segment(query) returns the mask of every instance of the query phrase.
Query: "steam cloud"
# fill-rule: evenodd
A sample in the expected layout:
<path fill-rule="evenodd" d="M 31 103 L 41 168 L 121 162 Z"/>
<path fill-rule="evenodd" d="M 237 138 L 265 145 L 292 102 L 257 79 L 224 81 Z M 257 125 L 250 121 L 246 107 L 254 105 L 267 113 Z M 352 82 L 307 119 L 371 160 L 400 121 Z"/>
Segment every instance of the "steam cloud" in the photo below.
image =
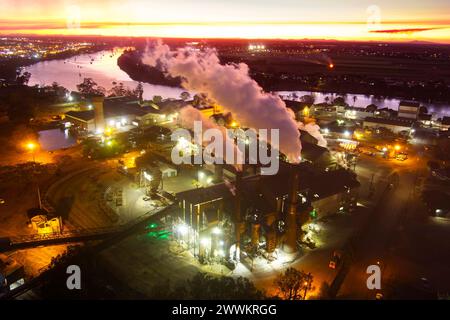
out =
<path fill-rule="evenodd" d="M 217 152 L 216 156 L 226 161 L 226 150 L 233 150 L 233 159 L 235 159 L 237 163 L 242 163 L 243 156 L 242 153 L 234 142 L 229 136 L 226 131 L 224 127 L 218 125 L 209 119 L 204 116 L 201 112 L 192 106 L 187 106 L 180 109 L 179 120 L 180 125 L 186 128 L 191 129 L 195 129 L 193 125 L 195 121 L 201 122 L 203 130 L 212 129 L 216 129 L 220 130 L 224 139 L 224 150 L 214 150 Z M 203 145 L 207 145 L 212 142 L 203 140 L 202 143 Z M 239 165 L 235 165 L 236 169 L 240 170 L 243 168 Z"/>
<path fill-rule="evenodd" d="M 283 101 L 276 95 L 263 92 L 262 88 L 249 75 L 249 68 L 245 63 L 221 65 L 215 50 L 209 49 L 202 51 L 198 51 L 188 48 L 180 48 L 172 52 L 168 46 L 159 42 L 148 47 L 142 61 L 147 64 L 156 67 L 174 77 L 179 77 L 183 79 L 182 84 L 185 89 L 197 92 L 204 93 L 227 111 L 232 113 L 234 117 L 242 126 L 257 129 L 280 129 L 280 151 L 284 153 L 291 162 L 299 162 L 301 154 L 301 145 L 296 121 L 288 111 Z"/>
<path fill-rule="evenodd" d="M 325 148 L 327 147 L 327 142 L 325 138 L 323 136 L 320 131 L 320 127 L 317 124 L 313 123 L 303 124 L 302 122 L 298 122 L 298 128 L 302 130 L 307 132 L 318 141 L 317 145 L 318 145 Z"/>

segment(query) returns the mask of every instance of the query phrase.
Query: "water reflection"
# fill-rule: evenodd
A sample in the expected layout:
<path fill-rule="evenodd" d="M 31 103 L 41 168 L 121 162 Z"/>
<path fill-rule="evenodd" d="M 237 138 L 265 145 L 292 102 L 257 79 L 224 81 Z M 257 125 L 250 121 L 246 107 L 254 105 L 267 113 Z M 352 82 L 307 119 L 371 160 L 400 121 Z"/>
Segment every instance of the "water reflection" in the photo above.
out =
<path fill-rule="evenodd" d="M 76 138 L 70 134 L 68 129 L 63 130 L 57 129 L 52 129 L 48 130 L 39 131 L 39 143 L 42 149 L 46 151 L 52 151 L 56 150 L 70 147 L 76 144 Z"/>
<path fill-rule="evenodd" d="M 363 108 L 371 104 L 375 104 L 380 108 L 387 108 L 397 110 L 400 102 L 403 99 L 391 98 L 378 98 L 372 95 L 356 94 L 347 94 L 343 96 L 335 93 L 310 92 L 308 91 L 281 91 L 277 93 L 289 99 L 294 93 L 299 98 L 305 95 L 313 95 L 315 103 L 332 102 L 336 97 L 342 96 L 348 105 Z M 428 109 L 429 113 L 433 113 L 435 118 L 439 118 L 443 116 L 450 116 L 450 106 L 444 104 L 440 104 L 420 103 Z"/>
<path fill-rule="evenodd" d="M 27 67 L 24 69 L 32 74 L 28 85 L 40 85 L 38 86 L 51 85 L 54 81 L 71 91 L 77 91 L 76 85 L 82 82 L 84 78 L 93 78 L 98 85 L 103 87 L 108 90 L 113 86 L 113 82 L 120 82 L 133 89 L 137 86 L 138 82 L 132 80 L 127 73 L 123 71 L 118 67 L 117 62 L 118 57 L 122 54 L 124 48 L 115 48 L 117 49 L 103 51 L 93 54 L 83 54 L 64 60 L 55 60 L 39 62 L 33 65 Z M 180 93 L 184 91 L 183 89 L 143 83 L 144 89 L 144 99 L 152 99 L 154 95 L 160 95 L 166 98 L 179 98 Z"/>
<path fill-rule="evenodd" d="M 56 60 L 39 62 L 31 66 L 26 67 L 25 70 L 31 73 L 29 85 L 50 85 L 55 81 L 61 85 L 72 91 L 76 91 L 76 85 L 82 82 L 84 78 L 93 78 L 99 86 L 109 89 L 113 86 L 113 82 L 122 82 L 126 87 L 135 88 L 138 82 L 134 81 L 123 71 L 117 66 L 117 60 L 125 48 L 117 48 L 113 50 L 102 51 L 94 54 L 86 54 L 80 55 L 64 60 Z M 343 97 L 350 106 L 365 107 L 370 104 L 375 104 L 380 108 L 389 108 L 397 111 L 400 99 L 381 99 L 361 94 L 348 94 Z M 144 99 L 152 99 L 154 95 L 159 95 L 165 98 L 178 98 L 184 89 L 143 83 L 144 89 Z M 337 94 L 316 92 L 300 91 L 281 91 L 280 94 L 287 96 L 295 93 L 298 97 L 311 94 L 315 97 L 315 102 L 319 103 L 327 101 L 331 101 L 338 96 Z M 450 116 L 450 106 L 441 104 L 436 104 L 422 103 L 431 113 L 435 113 L 435 118 L 445 116 Z"/>

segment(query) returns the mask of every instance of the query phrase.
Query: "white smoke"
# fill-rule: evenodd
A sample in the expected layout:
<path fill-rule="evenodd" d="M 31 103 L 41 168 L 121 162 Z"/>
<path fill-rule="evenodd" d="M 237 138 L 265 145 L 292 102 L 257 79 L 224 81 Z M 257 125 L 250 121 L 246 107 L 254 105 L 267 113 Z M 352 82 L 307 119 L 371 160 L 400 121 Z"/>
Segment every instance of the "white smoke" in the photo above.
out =
<path fill-rule="evenodd" d="M 308 133 L 318 141 L 317 145 L 326 148 L 327 146 L 327 141 L 323 136 L 320 131 L 320 128 L 317 124 L 313 123 L 303 124 L 302 122 L 298 122 L 298 128 Z"/>
<path fill-rule="evenodd" d="M 226 128 L 218 125 L 205 116 L 197 109 L 190 105 L 182 108 L 179 113 L 179 123 L 182 127 L 194 130 L 194 124 L 196 121 L 201 123 L 203 131 L 210 129 L 218 129 L 222 133 L 224 150 L 214 150 L 217 152 L 216 157 L 226 160 L 226 150 L 233 150 L 233 158 L 237 164 L 242 163 L 243 159 L 243 155 L 242 153 L 234 142 L 230 137 L 226 131 Z M 206 141 L 202 135 L 202 145 L 206 146 L 210 143 L 213 141 Z M 243 168 L 239 165 L 235 165 L 236 170 L 240 170 Z"/>
<path fill-rule="evenodd" d="M 172 52 L 168 46 L 159 42 L 151 46 L 149 46 L 142 60 L 146 64 L 157 67 L 173 77 L 180 77 L 184 88 L 194 92 L 204 93 L 227 111 L 232 113 L 234 117 L 242 126 L 257 129 L 278 129 L 280 133 L 280 151 L 284 153 L 291 162 L 300 162 L 301 146 L 297 125 L 294 119 L 288 111 L 284 103 L 279 96 L 263 92 L 262 88 L 249 76 L 249 68 L 245 63 L 221 65 L 215 50 L 195 51 L 188 48 L 180 48 Z"/>

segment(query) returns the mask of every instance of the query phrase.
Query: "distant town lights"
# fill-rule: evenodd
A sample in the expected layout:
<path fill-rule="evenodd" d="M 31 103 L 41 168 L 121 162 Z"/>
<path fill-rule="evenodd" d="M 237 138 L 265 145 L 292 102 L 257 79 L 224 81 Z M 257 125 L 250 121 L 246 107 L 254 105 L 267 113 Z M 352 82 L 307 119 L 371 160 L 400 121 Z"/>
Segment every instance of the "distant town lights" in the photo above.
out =
<path fill-rule="evenodd" d="M 266 49 L 265 45 L 259 44 L 251 44 L 248 46 L 248 50 L 251 51 L 261 51 Z"/>

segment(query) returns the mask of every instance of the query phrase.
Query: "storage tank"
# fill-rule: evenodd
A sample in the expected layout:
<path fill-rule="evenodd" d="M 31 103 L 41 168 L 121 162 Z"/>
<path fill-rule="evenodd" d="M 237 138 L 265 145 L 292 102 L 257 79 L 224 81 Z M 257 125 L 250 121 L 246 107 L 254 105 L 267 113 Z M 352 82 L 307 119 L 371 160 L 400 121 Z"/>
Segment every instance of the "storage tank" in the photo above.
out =
<path fill-rule="evenodd" d="M 38 225 L 38 234 L 42 235 L 47 234 L 52 234 L 53 232 L 52 226 L 49 223 L 45 222 Z"/>
<path fill-rule="evenodd" d="M 97 132 L 101 132 L 105 129 L 104 108 L 104 96 L 100 95 L 91 95 L 90 98 L 91 103 L 94 109 L 95 118 L 95 128 Z"/>
<path fill-rule="evenodd" d="M 46 222 L 47 220 L 46 216 L 42 215 L 38 215 L 31 218 L 31 223 L 33 230 L 38 230 L 38 225 L 39 225 Z"/>
<path fill-rule="evenodd" d="M 48 221 L 48 223 L 51 227 L 53 232 L 56 233 L 61 233 L 61 219 L 60 217 L 56 217 Z"/>

